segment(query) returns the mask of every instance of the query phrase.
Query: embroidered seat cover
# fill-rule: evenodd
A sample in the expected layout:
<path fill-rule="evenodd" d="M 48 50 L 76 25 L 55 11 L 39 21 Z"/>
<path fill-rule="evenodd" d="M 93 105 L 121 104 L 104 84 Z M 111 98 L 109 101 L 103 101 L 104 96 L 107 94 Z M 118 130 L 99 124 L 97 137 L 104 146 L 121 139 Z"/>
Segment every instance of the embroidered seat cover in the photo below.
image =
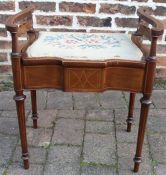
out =
<path fill-rule="evenodd" d="M 137 61 L 141 60 L 143 55 L 141 51 L 131 40 L 131 35 L 126 34 L 122 33 L 89 33 L 67 32 L 45 32 L 41 31 L 43 32 L 39 32 L 39 36 L 37 40 L 27 49 L 27 53 L 28 57 L 32 58 L 37 57 L 45 58 L 47 57 L 54 58 L 56 57 L 68 60 L 87 60 L 102 61 L 112 59 L 116 59 L 133 60 Z"/>

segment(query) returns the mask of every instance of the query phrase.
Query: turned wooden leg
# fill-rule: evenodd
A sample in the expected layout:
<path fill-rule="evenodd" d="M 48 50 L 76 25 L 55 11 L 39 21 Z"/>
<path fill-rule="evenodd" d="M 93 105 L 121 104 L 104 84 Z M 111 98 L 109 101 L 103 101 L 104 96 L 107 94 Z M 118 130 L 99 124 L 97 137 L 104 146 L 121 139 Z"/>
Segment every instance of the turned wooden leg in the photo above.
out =
<path fill-rule="evenodd" d="M 33 127 L 35 130 L 37 127 L 37 122 L 38 116 L 37 111 L 37 107 L 36 94 L 36 90 L 31 90 L 31 99 L 32 109 L 32 113 Z"/>
<path fill-rule="evenodd" d="M 26 97 L 23 93 L 23 91 L 18 91 L 14 97 L 14 99 L 16 102 L 17 111 L 19 127 L 21 143 L 22 151 L 22 157 L 24 165 L 24 168 L 27 169 L 29 168 L 29 158 L 28 153 L 27 138 L 26 131 L 25 114 L 24 101 Z"/>
<path fill-rule="evenodd" d="M 148 114 L 150 104 L 152 103 L 150 99 L 150 97 L 147 97 L 145 96 L 140 100 L 141 104 L 141 112 L 140 117 L 139 128 L 137 142 L 136 154 L 134 160 L 135 164 L 134 165 L 134 172 L 138 172 L 140 163 L 141 163 L 141 158 L 142 150 L 144 139 L 144 137 L 146 126 Z"/>
<path fill-rule="evenodd" d="M 127 121 L 126 119 L 127 125 L 127 132 L 131 132 L 131 127 L 133 123 L 134 120 L 133 119 L 134 105 L 135 99 L 135 95 L 137 94 L 133 93 L 130 93 L 129 107 L 128 116 Z"/>

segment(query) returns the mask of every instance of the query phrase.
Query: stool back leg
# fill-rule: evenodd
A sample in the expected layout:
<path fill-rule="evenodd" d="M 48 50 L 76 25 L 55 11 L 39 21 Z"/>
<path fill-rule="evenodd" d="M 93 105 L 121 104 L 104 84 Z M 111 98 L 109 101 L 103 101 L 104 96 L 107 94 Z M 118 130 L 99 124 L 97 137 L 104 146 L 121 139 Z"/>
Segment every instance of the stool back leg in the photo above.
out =
<path fill-rule="evenodd" d="M 33 127 L 35 129 L 37 129 L 37 122 L 38 118 L 37 107 L 37 101 L 36 94 L 36 90 L 31 90 L 31 98 L 32 112 Z"/>
<path fill-rule="evenodd" d="M 134 119 L 133 121 L 133 116 L 134 108 L 135 98 L 136 94 L 134 93 L 130 93 L 129 107 L 128 116 L 127 121 L 126 119 L 127 125 L 127 132 L 131 132 L 131 127 L 133 123 Z"/>

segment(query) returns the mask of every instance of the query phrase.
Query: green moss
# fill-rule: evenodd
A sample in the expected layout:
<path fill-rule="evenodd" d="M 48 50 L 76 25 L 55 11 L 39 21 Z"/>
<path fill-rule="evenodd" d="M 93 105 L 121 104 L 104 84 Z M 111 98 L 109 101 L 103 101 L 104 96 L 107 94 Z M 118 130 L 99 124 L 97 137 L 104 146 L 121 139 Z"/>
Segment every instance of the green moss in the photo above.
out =
<path fill-rule="evenodd" d="M 155 160 L 151 160 L 152 171 L 152 175 L 156 175 L 155 168 L 158 164 L 159 163 Z"/>
<path fill-rule="evenodd" d="M 0 91 L 8 91 L 13 89 L 13 82 L 9 80 L 7 81 L 1 81 L 0 84 Z"/>
<path fill-rule="evenodd" d="M 154 135 L 159 134 L 160 136 L 160 132 L 155 131 L 148 129 L 146 132 L 147 135 Z"/>
<path fill-rule="evenodd" d="M 115 165 L 116 172 L 118 173 L 119 169 L 119 164 L 117 162 Z"/>
<path fill-rule="evenodd" d="M 7 164 L 7 168 L 5 170 L 2 175 L 7 175 L 7 173 L 8 167 L 14 162 L 11 160 L 9 160 Z"/>
<path fill-rule="evenodd" d="M 158 165 L 158 162 L 155 160 L 151 160 L 151 165 L 154 167 Z"/>
<path fill-rule="evenodd" d="M 81 161 L 80 166 L 83 167 L 87 166 L 100 167 L 111 167 L 116 168 L 117 165 L 111 165 L 99 163 L 91 162 L 87 162 Z"/>
<path fill-rule="evenodd" d="M 6 169 L 2 175 L 7 175 L 7 171 Z"/>
<path fill-rule="evenodd" d="M 64 143 L 60 144 L 57 143 L 50 146 L 61 146 L 74 147 L 80 147 L 80 145 L 68 144 L 64 144 L 66 143 L 62 144 Z"/>
<path fill-rule="evenodd" d="M 154 85 L 154 89 L 163 90 L 161 89 L 166 89 L 166 78 L 156 78 L 155 81 Z"/>

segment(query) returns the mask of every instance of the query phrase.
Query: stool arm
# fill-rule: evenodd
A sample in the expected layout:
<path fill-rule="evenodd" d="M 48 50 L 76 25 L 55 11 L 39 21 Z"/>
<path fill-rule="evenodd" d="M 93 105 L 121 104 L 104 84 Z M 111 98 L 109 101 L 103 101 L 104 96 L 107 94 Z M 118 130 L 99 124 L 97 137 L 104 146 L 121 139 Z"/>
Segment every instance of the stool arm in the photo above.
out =
<path fill-rule="evenodd" d="M 151 32 L 151 36 L 158 36 L 158 37 L 162 35 L 163 35 L 164 29 L 164 27 L 161 21 L 159 20 L 158 20 L 152 16 L 147 14 L 145 10 L 141 9 L 138 9 L 137 13 L 139 17 L 140 20 L 142 20 L 148 24 L 151 24 L 152 26 L 151 30 L 150 28 Z"/>
<path fill-rule="evenodd" d="M 162 22 L 154 17 L 146 13 L 147 12 L 143 9 L 138 9 L 137 13 L 139 17 L 139 20 L 137 30 L 132 36 L 132 39 L 135 44 L 141 49 L 144 55 L 145 60 L 146 59 L 150 57 L 155 57 L 156 55 L 157 40 L 161 38 L 162 38 L 162 36 L 164 31 L 164 27 Z M 146 46 L 143 43 L 143 41 L 144 37 L 150 41 L 151 41 L 150 48 L 150 49 Z M 151 25 L 150 27 L 148 26 Z"/>
<path fill-rule="evenodd" d="M 35 7 L 31 6 L 27 8 L 26 8 L 22 11 L 18 13 L 13 16 L 10 16 L 7 20 L 6 25 L 6 29 L 12 33 L 15 32 L 20 33 L 24 33 L 31 29 L 33 26 L 32 18 L 32 14 L 34 10 L 34 8 Z"/>
<path fill-rule="evenodd" d="M 6 29 L 11 33 L 12 41 L 12 54 L 15 55 L 20 55 L 17 53 L 20 53 L 22 48 L 24 47 L 24 44 L 20 44 L 18 40 L 18 37 L 23 34 L 29 33 L 29 32 L 34 30 L 33 27 L 32 14 L 34 10 L 34 7 L 32 6 L 28 6 L 30 7 L 26 8 L 20 12 L 14 15 L 15 16 L 10 16 L 7 20 L 6 25 Z"/>

